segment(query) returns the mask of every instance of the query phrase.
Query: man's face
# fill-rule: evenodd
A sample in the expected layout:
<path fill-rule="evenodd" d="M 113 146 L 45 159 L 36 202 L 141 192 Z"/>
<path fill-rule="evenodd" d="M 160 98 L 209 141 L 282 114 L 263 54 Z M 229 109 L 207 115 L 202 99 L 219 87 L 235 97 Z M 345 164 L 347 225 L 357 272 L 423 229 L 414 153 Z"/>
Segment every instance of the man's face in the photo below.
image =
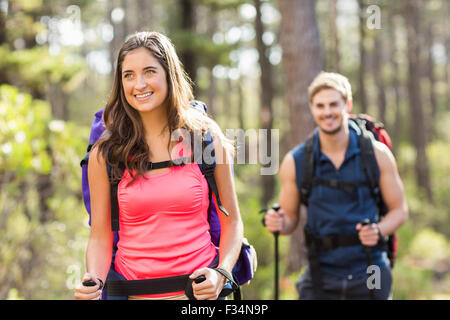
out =
<path fill-rule="evenodd" d="M 351 109 L 351 101 L 345 102 L 340 92 L 334 89 L 323 89 L 314 95 L 310 107 L 314 119 L 320 130 L 324 133 L 332 135 L 338 133 L 343 128 L 343 123 Z"/>

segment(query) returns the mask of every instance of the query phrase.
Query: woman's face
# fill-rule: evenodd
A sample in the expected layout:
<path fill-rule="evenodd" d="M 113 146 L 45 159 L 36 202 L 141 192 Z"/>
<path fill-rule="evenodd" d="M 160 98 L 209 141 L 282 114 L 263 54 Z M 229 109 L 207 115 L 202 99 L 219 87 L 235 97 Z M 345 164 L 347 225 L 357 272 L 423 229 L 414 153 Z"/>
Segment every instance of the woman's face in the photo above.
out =
<path fill-rule="evenodd" d="M 125 96 L 128 104 L 141 113 L 149 112 L 163 105 L 166 100 L 168 93 L 168 89 L 166 73 L 163 67 L 148 49 L 144 48 L 139 48 L 129 52 L 125 57 L 122 66 L 122 82 Z"/>

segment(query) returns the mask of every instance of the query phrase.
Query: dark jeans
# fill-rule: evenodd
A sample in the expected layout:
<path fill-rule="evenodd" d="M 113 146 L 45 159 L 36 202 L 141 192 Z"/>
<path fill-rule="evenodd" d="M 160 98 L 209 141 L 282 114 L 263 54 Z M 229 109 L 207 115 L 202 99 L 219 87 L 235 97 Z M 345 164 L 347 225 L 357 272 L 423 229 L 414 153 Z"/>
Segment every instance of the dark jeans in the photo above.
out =
<path fill-rule="evenodd" d="M 311 275 L 308 267 L 297 282 L 296 285 L 300 300 L 366 300 L 370 299 L 370 292 L 368 286 L 368 276 L 356 278 L 355 277 L 339 278 L 323 272 L 321 273 L 322 289 L 322 295 L 319 297 L 314 297 Z M 384 267 L 380 269 L 380 275 L 379 288 L 374 288 L 374 295 L 377 300 L 388 300 L 390 297 L 392 282 L 392 277 L 390 267 Z"/>

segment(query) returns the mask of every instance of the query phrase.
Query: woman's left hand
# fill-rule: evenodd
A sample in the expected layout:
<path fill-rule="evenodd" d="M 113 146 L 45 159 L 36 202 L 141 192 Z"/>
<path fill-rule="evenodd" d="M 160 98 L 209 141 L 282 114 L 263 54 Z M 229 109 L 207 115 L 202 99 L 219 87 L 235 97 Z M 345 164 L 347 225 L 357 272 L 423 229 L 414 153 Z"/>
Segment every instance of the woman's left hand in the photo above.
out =
<path fill-rule="evenodd" d="M 218 272 L 213 269 L 209 268 L 202 268 L 195 271 L 190 275 L 190 279 L 194 279 L 202 275 L 207 279 L 200 283 L 193 282 L 192 284 L 194 296 L 197 300 L 217 300 L 217 299 L 225 284 L 226 280 L 224 276 Z"/>

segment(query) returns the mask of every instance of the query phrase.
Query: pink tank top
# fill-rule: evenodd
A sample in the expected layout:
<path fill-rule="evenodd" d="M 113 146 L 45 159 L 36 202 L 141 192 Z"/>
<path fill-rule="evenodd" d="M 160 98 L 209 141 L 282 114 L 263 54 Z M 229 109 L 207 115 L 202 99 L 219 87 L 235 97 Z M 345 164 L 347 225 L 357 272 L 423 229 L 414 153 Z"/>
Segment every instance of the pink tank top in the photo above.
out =
<path fill-rule="evenodd" d="M 115 269 L 128 280 L 147 279 L 174 276 L 192 273 L 196 269 L 208 266 L 213 260 L 216 254 L 215 245 L 211 242 L 207 212 L 209 204 L 207 183 L 196 162 L 178 167 L 172 167 L 160 172 L 145 175 L 146 179 L 140 178 L 127 187 L 132 178 L 126 170 L 118 187 L 119 218 L 120 226 L 118 248 L 115 260 Z M 149 297 L 163 297 L 181 293 L 177 292 L 167 294 L 149 295 Z"/>

